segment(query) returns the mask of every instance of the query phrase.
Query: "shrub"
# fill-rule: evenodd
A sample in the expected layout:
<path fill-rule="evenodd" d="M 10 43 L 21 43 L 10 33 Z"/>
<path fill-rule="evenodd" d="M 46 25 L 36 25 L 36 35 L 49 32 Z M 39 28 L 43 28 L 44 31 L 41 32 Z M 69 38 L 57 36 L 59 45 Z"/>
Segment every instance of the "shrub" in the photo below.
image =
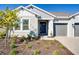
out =
<path fill-rule="evenodd" d="M 30 32 L 27 36 L 27 38 L 29 41 L 33 40 L 37 40 L 41 37 L 40 36 L 36 36 L 35 32 L 31 31 Z"/>
<path fill-rule="evenodd" d="M 15 55 L 19 52 L 15 50 L 17 49 L 13 49 L 10 51 L 10 55 Z"/>
<path fill-rule="evenodd" d="M 11 41 L 10 46 L 12 49 L 17 47 L 16 44 L 16 37 L 12 37 Z"/>
<path fill-rule="evenodd" d="M 34 50 L 32 54 L 34 55 L 38 55 L 42 52 L 38 49 L 37 49 L 35 50 Z"/>
<path fill-rule="evenodd" d="M 0 39 L 4 39 L 6 35 L 6 33 L 4 32 L 0 32 Z"/>
<path fill-rule="evenodd" d="M 30 44 L 29 43 L 28 48 L 32 48 L 32 45 Z"/>
<path fill-rule="evenodd" d="M 64 49 L 65 48 L 62 44 L 58 46 L 61 48 Z"/>
<path fill-rule="evenodd" d="M 11 42 L 12 43 L 16 44 L 14 43 L 16 43 L 16 39 L 12 39 Z"/>
<path fill-rule="evenodd" d="M 15 36 L 11 38 L 11 43 L 14 43 L 15 44 L 17 40 L 17 36 Z"/>
<path fill-rule="evenodd" d="M 52 54 L 55 55 L 60 55 L 60 52 L 58 50 L 54 50 Z"/>
<path fill-rule="evenodd" d="M 16 44 L 12 43 L 11 44 L 10 46 L 12 49 L 17 47 Z"/>

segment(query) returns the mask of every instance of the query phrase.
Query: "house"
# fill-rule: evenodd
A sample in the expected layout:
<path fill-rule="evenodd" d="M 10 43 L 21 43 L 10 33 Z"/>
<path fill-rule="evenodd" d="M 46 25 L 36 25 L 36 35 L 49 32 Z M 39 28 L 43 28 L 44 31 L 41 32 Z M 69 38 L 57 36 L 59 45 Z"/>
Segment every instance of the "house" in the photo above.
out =
<path fill-rule="evenodd" d="M 60 12 L 49 12 L 42 9 L 36 6 L 32 5 L 29 5 L 25 7 L 21 6 L 15 9 L 15 10 L 19 10 L 19 13 L 18 11 L 17 15 L 19 18 L 19 22 L 21 23 L 19 23 L 17 28 L 13 28 L 13 32 L 12 30 L 11 35 L 23 36 L 27 36 L 28 33 L 33 32 L 36 36 L 40 35 L 41 36 L 49 36 L 47 37 L 54 36 L 59 36 L 74 37 L 78 37 L 79 35 L 79 13 L 76 13 L 71 15 L 66 13 Z"/>

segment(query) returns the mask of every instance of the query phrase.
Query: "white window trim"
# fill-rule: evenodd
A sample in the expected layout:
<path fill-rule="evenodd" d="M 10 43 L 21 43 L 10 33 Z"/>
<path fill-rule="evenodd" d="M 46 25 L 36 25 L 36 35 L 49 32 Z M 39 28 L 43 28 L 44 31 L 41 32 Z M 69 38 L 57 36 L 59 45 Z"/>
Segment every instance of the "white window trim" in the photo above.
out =
<path fill-rule="evenodd" d="M 28 31 L 30 28 L 30 20 L 26 18 L 22 18 L 21 20 L 20 18 L 20 30 L 16 30 L 13 26 L 13 31 L 18 31 L 16 32 L 23 31 Z M 27 30 L 23 30 L 23 20 L 26 20 L 24 19 L 28 20 L 28 29 Z"/>
<path fill-rule="evenodd" d="M 13 31 L 21 31 L 21 29 L 22 19 L 20 19 L 20 30 L 16 30 L 14 26 L 13 28 Z"/>
<path fill-rule="evenodd" d="M 22 29 L 21 27 L 22 31 L 28 31 L 30 26 L 29 22 L 30 24 L 29 19 L 25 18 L 24 18 L 20 21 L 22 21 L 22 25 L 21 23 Z M 28 29 L 24 30 L 23 29 L 23 20 L 28 20 Z"/>

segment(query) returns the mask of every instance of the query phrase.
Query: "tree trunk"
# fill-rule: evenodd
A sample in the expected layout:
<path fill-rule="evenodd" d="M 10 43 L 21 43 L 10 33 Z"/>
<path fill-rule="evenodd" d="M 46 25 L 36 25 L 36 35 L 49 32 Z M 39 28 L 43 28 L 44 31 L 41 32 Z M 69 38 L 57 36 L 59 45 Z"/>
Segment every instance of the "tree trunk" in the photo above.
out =
<path fill-rule="evenodd" d="M 7 43 L 8 35 L 8 29 L 7 27 L 6 32 L 5 43 L 5 47 L 7 47 Z"/>

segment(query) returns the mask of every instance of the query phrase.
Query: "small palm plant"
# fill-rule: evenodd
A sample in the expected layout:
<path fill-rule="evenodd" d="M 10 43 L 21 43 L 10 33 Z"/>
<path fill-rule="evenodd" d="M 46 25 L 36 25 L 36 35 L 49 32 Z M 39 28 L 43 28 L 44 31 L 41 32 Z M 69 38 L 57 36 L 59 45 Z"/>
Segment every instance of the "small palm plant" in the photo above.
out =
<path fill-rule="evenodd" d="M 34 55 L 38 55 L 42 52 L 38 49 L 35 49 L 32 54 Z"/>

